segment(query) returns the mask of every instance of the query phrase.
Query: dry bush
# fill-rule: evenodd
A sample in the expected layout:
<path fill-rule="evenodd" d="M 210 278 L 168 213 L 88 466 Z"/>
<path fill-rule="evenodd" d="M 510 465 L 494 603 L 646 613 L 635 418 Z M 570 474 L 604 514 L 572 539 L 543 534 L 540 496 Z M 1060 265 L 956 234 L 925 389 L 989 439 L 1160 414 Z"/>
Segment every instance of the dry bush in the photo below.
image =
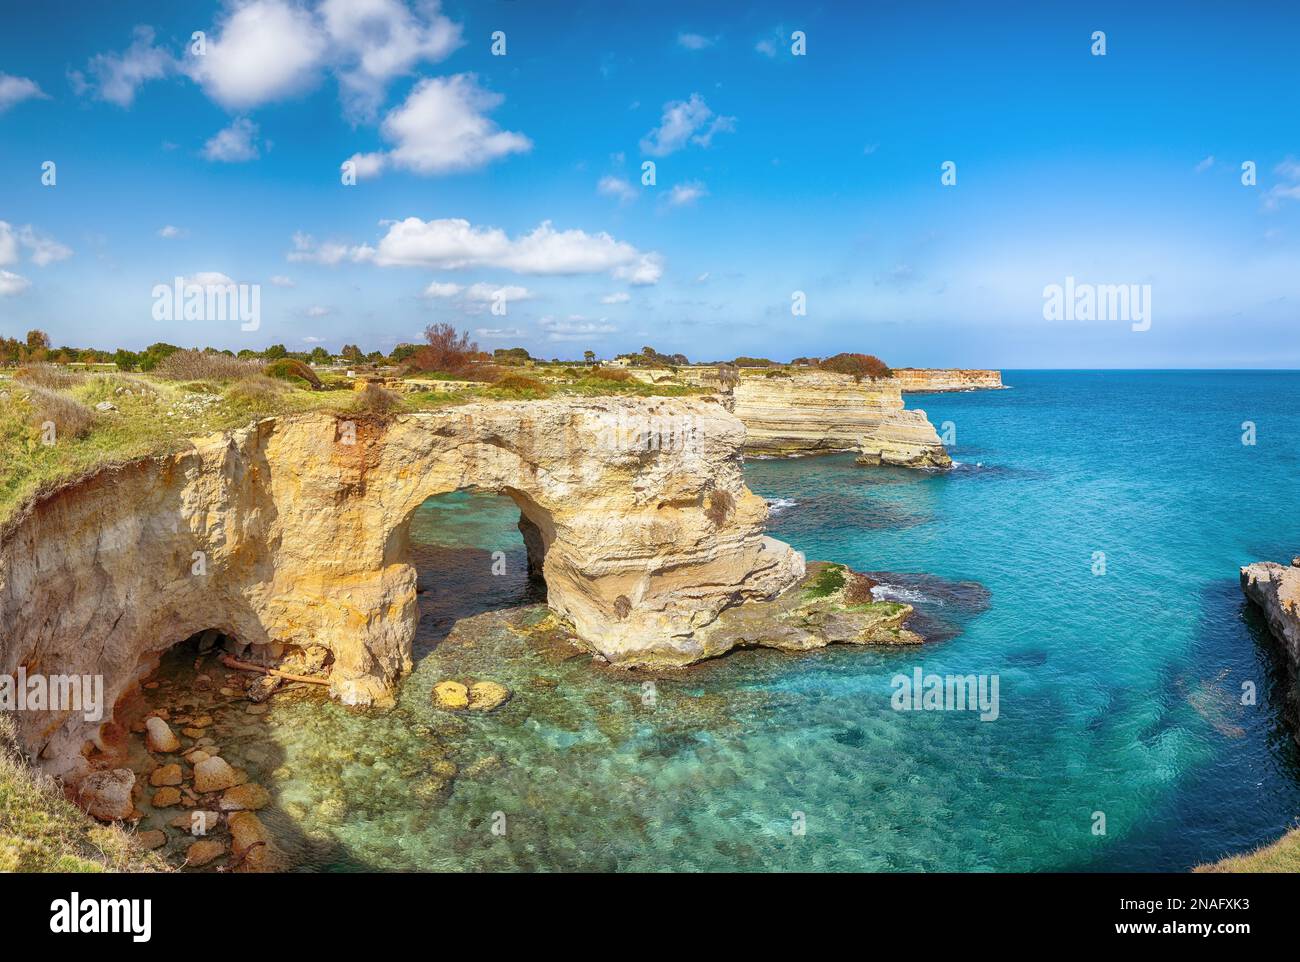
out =
<path fill-rule="evenodd" d="M 716 527 L 721 527 L 725 522 L 735 506 L 734 498 L 728 491 L 716 490 L 711 493 L 709 499 L 709 507 L 705 510 L 705 514 Z"/>
<path fill-rule="evenodd" d="M 321 380 L 310 366 L 296 359 L 290 358 L 282 358 L 271 363 L 264 368 L 263 373 L 268 376 L 283 380 L 290 381 L 296 378 L 302 380 L 313 390 L 319 390 L 323 387 Z"/>
<path fill-rule="evenodd" d="M 408 364 L 412 369 L 427 372 L 442 372 L 462 375 L 478 353 L 477 343 L 471 341 L 468 332 L 460 333 L 450 324 L 440 323 L 428 326 L 425 331 L 425 344 L 408 359 Z"/>
<path fill-rule="evenodd" d="M 357 391 L 351 406 L 351 410 L 356 413 L 374 415 L 387 415 L 400 408 L 402 403 L 399 395 L 377 384 L 367 382 L 365 387 Z"/>
<path fill-rule="evenodd" d="M 54 422 L 57 438 L 81 438 L 90 431 L 94 424 L 95 414 L 88 406 L 65 394 L 35 385 L 28 385 L 28 402 L 33 408 L 32 424 L 39 427 L 47 422 Z"/>
<path fill-rule="evenodd" d="M 535 378 L 516 374 L 508 374 L 498 378 L 491 386 L 495 389 L 515 393 L 549 394 L 551 389 L 547 384 Z"/>
<path fill-rule="evenodd" d="M 231 381 L 247 379 L 260 374 L 260 363 L 253 360 L 243 360 L 219 353 L 211 353 L 195 350 L 178 350 L 160 362 L 154 373 L 161 378 L 179 381 Z"/>
<path fill-rule="evenodd" d="M 624 382 L 632 380 L 632 375 L 627 371 L 620 368 L 600 367 L 596 367 L 587 372 L 587 376 L 593 378 L 614 382 Z"/>
<path fill-rule="evenodd" d="M 268 409 L 290 389 L 285 383 L 259 374 L 238 381 L 229 387 L 224 394 L 226 398 L 237 405 L 260 410 Z"/>
<path fill-rule="evenodd" d="M 840 353 L 821 361 L 818 366 L 822 370 L 854 376 L 855 381 L 861 381 L 864 377 L 874 379 L 892 377 L 892 370 L 882 361 L 873 355 L 857 353 Z"/>
<path fill-rule="evenodd" d="M 14 373 L 14 380 L 52 390 L 64 390 L 75 386 L 83 382 L 84 376 L 69 371 L 53 364 L 39 363 L 22 366 Z"/>

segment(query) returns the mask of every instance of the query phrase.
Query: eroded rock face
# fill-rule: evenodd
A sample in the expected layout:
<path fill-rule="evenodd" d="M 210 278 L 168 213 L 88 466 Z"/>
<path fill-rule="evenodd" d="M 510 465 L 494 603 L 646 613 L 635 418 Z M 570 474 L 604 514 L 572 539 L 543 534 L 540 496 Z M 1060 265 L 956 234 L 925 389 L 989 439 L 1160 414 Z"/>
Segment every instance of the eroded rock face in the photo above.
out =
<path fill-rule="evenodd" d="M 747 434 L 746 450 L 760 455 L 785 456 L 846 451 L 860 451 L 859 463 L 936 468 L 948 467 L 952 463 L 936 431 L 922 410 L 906 410 L 899 387 L 890 380 L 857 382 L 850 376 L 815 372 L 801 372 L 789 377 L 743 376 L 735 389 L 735 414 L 745 423 Z"/>
<path fill-rule="evenodd" d="M 921 393 L 1004 389 L 1000 371 L 987 369 L 937 369 L 895 368 L 893 372 L 893 379 L 904 393 Z"/>
<path fill-rule="evenodd" d="M 331 691 L 352 704 L 387 700 L 410 664 L 417 619 L 416 572 L 409 562 L 409 519 L 433 495 L 470 487 L 509 495 L 540 536 L 549 606 L 572 625 L 578 640 L 616 665 L 684 665 L 707 654 L 699 632 L 729 606 L 777 594 L 804 574 L 803 556 L 763 534 L 767 505 L 745 487 L 742 471 L 743 424 L 711 399 L 576 398 L 541 402 L 486 402 L 382 421 L 348 420 L 321 413 L 260 421 L 244 429 L 195 440 L 186 451 L 102 471 L 35 502 L 0 538 L 0 671 L 103 674 L 106 703 L 112 705 L 172 644 L 210 628 L 250 645 L 326 646 L 332 655 Z M 80 749 L 98 733 L 80 714 L 27 713 L 18 721 L 29 748 L 56 770 L 81 763 Z"/>
<path fill-rule="evenodd" d="M 1264 611 L 1271 631 L 1283 645 L 1293 664 L 1300 669 L 1300 567 L 1293 561 L 1291 567 L 1272 562 L 1259 562 L 1240 568 L 1240 576 L 1242 588 L 1247 597 Z"/>

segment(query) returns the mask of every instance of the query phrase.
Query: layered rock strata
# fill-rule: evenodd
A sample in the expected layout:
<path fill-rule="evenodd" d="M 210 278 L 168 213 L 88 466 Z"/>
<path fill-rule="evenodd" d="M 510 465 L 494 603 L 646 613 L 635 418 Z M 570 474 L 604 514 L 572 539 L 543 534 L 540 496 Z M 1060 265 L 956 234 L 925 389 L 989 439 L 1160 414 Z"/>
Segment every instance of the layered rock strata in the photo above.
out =
<path fill-rule="evenodd" d="M 107 468 L 39 498 L 0 534 L 0 672 L 101 675 L 110 707 L 173 644 L 211 628 L 249 645 L 324 645 L 333 654 L 332 692 L 347 703 L 386 702 L 411 664 L 411 645 L 417 624 L 416 573 L 410 562 L 409 526 L 414 511 L 432 495 L 465 489 L 503 493 L 519 505 L 530 560 L 545 578 L 549 606 L 569 624 L 581 644 L 616 665 L 681 666 L 716 652 L 702 631 L 730 606 L 777 595 L 805 575 L 804 556 L 763 533 L 768 508 L 743 480 L 744 425 L 713 399 L 568 398 L 541 402 L 487 402 L 381 420 L 349 420 L 323 413 L 266 419 L 235 431 L 197 439 L 183 452 Z M 26 712 L 17 719 L 24 742 L 55 769 L 75 765 L 99 726 L 75 712 Z"/>
<path fill-rule="evenodd" d="M 1241 587 L 1246 596 L 1263 610 L 1272 634 L 1281 642 L 1293 665 L 1300 669 L 1300 557 L 1287 566 L 1272 562 L 1258 562 L 1240 568 Z"/>
<path fill-rule="evenodd" d="M 893 379 L 903 393 L 922 393 L 1004 389 L 1000 371 L 984 369 L 925 369 L 904 368 L 893 370 Z"/>
<path fill-rule="evenodd" d="M 815 372 L 801 372 L 787 377 L 743 376 L 734 389 L 734 413 L 746 424 L 746 451 L 758 455 L 782 457 L 843 451 L 858 451 L 859 463 L 924 468 L 947 468 L 952 462 L 925 411 L 905 409 L 900 389 L 888 380 L 855 380 L 850 376 Z"/>

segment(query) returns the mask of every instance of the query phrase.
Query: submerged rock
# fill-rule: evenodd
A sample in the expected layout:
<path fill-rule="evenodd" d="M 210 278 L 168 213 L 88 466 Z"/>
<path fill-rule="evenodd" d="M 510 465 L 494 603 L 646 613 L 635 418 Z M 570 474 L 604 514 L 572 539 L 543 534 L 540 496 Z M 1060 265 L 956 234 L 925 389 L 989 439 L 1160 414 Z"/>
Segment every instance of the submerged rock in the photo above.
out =
<path fill-rule="evenodd" d="M 470 686 L 468 693 L 468 708 L 472 711 L 487 712 L 495 710 L 509 700 L 512 694 L 508 687 L 492 681 L 479 681 Z"/>
<path fill-rule="evenodd" d="M 174 763 L 158 767 L 150 776 L 150 784 L 155 787 L 178 786 L 182 783 L 182 770 L 179 764 Z"/>
<path fill-rule="evenodd" d="M 254 783 L 247 783 L 229 788 L 222 796 L 219 805 L 222 811 L 254 810 L 263 808 L 269 804 L 270 796 L 266 789 Z"/>
<path fill-rule="evenodd" d="M 167 841 L 167 834 L 161 830 L 151 830 L 138 833 L 136 837 L 138 843 L 147 850 L 155 850 L 164 846 Z"/>
<path fill-rule="evenodd" d="M 440 708 L 447 710 L 460 710 L 469 707 L 470 702 L 469 689 L 462 683 L 450 680 L 446 680 L 435 685 L 432 692 L 434 703 Z"/>
<path fill-rule="evenodd" d="M 151 803 L 154 808 L 165 808 L 175 806 L 181 802 L 181 793 L 179 789 L 174 787 L 164 787 L 155 792 L 152 798 Z"/>
<path fill-rule="evenodd" d="M 224 843 L 218 840 L 204 839 L 191 844 L 186 853 L 186 861 L 189 867 L 200 867 L 208 864 L 226 854 L 226 847 Z"/>
<path fill-rule="evenodd" d="M 212 756 L 194 766 L 194 787 L 196 792 L 203 794 L 225 790 L 239 784 L 240 780 L 237 772 L 219 756 Z"/>

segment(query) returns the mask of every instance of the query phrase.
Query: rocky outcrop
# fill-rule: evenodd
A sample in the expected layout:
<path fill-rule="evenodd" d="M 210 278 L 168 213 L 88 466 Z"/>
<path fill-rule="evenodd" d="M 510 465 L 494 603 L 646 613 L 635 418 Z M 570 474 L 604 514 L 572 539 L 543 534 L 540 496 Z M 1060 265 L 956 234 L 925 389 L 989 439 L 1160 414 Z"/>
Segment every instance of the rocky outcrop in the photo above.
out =
<path fill-rule="evenodd" d="M 1240 568 L 1241 587 L 1246 596 L 1263 610 L 1272 633 L 1283 645 L 1293 665 L 1300 667 L 1300 557 L 1287 566 L 1272 562 L 1258 562 Z"/>
<path fill-rule="evenodd" d="M 846 451 L 860 452 L 859 463 L 924 468 L 947 468 L 952 462 L 924 411 L 905 409 L 899 388 L 888 379 L 856 381 L 850 376 L 817 372 L 798 372 L 786 377 L 742 376 L 734 391 L 734 413 L 745 423 L 747 453 L 780 457 Z"/>
<path fill-rule="evenodd" d="M 998 389 L 1004 389 L 1000 371 L 983 369 L 925 369 L 903 368 L 893 370 L 892 378 L 903 393 L 925 393 Z"/>
<path fill-rule="evenodd" d="M 566 398 L 540 402 L 485 402 L 382 420 L 345 420 L 323 412 L 261 421 L 239 430 L 198 439 L 182 452 L 105 469 L 34 501 L 0 536 L 0 672 L 102 675 L 106 703 L 112 705 L 171 645 L 211 628 L 248 645 L 325 646 L 333 656 L 331 691 L 346 703 L 386 702 L 411 664 L 411 644 L 417 624 L 416 573 L 410 562 L 409 526 L 414 511 L 432 495 L 468 488 L 511 496 L 537 533 L 549 605 L 583 645 L 616 665 L 686 665 L 709 654 L 701 631 L 732 605 L 776 595 L 804 575 L 803 556 L 763 533 L 767 507 L 743 482 L 744 425 L 712 399 Z M 54 768 L 75 762 L 98 728 L 79 713 L 26 713 L 17 719 L 25 744 Z"/>

